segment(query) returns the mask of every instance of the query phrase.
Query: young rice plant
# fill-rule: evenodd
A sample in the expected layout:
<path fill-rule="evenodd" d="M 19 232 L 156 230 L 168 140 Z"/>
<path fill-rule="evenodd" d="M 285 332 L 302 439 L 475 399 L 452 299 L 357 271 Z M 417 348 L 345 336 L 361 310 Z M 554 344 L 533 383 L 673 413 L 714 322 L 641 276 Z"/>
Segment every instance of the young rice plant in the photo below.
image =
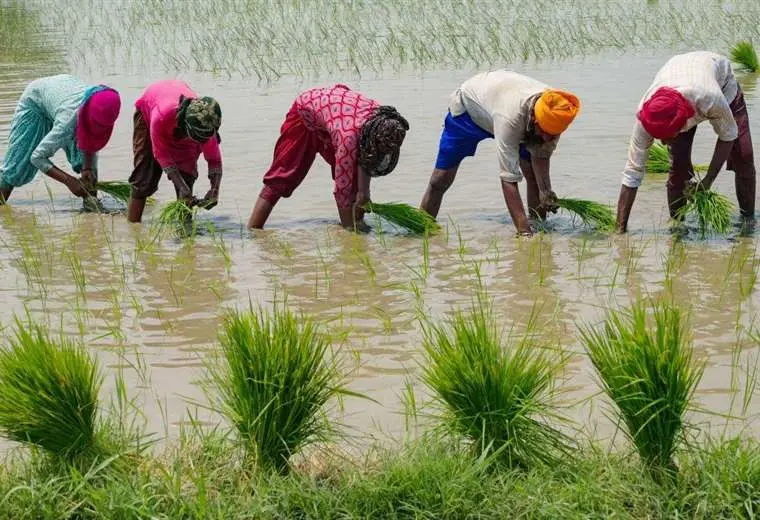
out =
<path fill-rule="evenodd" d="M 484 293 L 480 295 L 470 312 L 457 311 L 448 323 L 424 326 L 424 344 L 426 359 L 423 369 L 423 378 L 437 404 L 443 411 L 442 418 L 445 426 L 456 436 L 466 439 L 477 453 L 493 455 L 508 466 L 528 468 L 542 462 L 551 464 L 559 462 L 568 452 L 568 439 L 548 423 L 549 418 L 559 419 L 552 404 L 556 393 L 554 383 L 564 363 L 544 352 L 528 335 L 519 340 L 507 342 L 493 315 L 492 304 L 486 301 Z"/>
<path fill-rule="evenodd" d="M 669 475 L 674 476 L 677 469 L 673 456 L 684 438 L 684 417 L 703 372 L 703 365 L 694 362 L 692 345 L 688 327 L 682 310 L 672 303 L 651 303 L 651 308 L 641 299 L 626 312 L 610 310 L 602 327 L 596 328 L 587 325 L 581 328 L 581 336 L 603 389 L 615 405 L 615 413 L 625 426 L 625 432 L 635 447 L 642 461 L 655 477 Z"/>
<path fill-rule="evenodd" d="M 757 54 L 752 43 L 750 41 L 744 40 L 735 44 L 731 51 L 731 57 L 732 61 L 738 64 L 740 68 L 748 72 L 757 72 L 760 67 Z"/>
<path fill-rule="evenodd" d="M 102 452 L 96 428 L 98 413 L 98 397 L 103 378 L 96 362 L 82 347 L 66 341 L 54 342 L 41 325 L 16 321 L 15 336 L 0 348 L 0 431 L 10 440 L 42 447 L 47 453 L 65 460 L 72 461 L 83 455 L 96 455 Z"/>
<path fill-rule="evenodd" d="M 584 224 L 602 231 L 613 231 L 615 227 L 615 217 L 611 209 L 606 205 L 597 202 L 572 198 L 557 198 L 557 206 L 568 211 L 578 216 Z"/>
<path fill-rule="evenodd" d="M 334 431 L 327 418 L 324 408 L 331 399 L 341 394 L 348 394 L 338 367 L 329 352 L 329 343 L 327 338 L 310 319 L 296 315 L 285 307 L 276 305 L 271 312 L 261 308 L 244 312 L 231 312 L 225 316 L 220 332 L 221 358 L 211 363 L 209 367 L 216 393 L 220 402 L 220 410 L 235 427 L 247 451 L 261 469 L 287 472 L 290 457 L 309 445 L 328 440 Z"/>
<path fill-rule="evenodd" d="M 395 226 L 402 228 L 414 234 L 430 234 L 439 230 L 440 226 L 433 217 L 423 210 L 416 208 L 404 203 L 392 202 L 394 203 L 381 203 L 369 202 L 364 207 L 367 212 L 375 214 L 385 219 Z"/>

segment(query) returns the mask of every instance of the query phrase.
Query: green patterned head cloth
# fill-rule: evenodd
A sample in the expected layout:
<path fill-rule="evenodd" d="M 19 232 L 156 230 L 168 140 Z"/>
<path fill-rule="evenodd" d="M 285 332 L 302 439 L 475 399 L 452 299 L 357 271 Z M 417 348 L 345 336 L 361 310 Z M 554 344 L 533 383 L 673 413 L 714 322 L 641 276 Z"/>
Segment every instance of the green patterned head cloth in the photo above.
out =
<path fill-rule="evenodd" d="M 221 124 L 221 108 L 217 101 L 210 97 L 203 97 L 199 98 L 181 98 L 178 114 L 178 126 L 186 131 L 187 135 L 194 140 L 200 142 L 205 142 L 217 133 Z"/>

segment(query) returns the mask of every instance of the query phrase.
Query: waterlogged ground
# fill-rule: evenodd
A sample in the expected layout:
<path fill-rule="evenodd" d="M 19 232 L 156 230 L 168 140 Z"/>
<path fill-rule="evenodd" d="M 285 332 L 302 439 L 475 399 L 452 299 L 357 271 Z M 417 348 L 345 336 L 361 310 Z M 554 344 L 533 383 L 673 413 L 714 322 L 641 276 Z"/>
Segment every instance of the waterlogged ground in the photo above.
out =
<path fill-rule="evenodd" d="M 326 73 L 308 82 L 290 76 L 262 85 L 251 71 L 225 69 L 231 74 L 208 72 L 207 63 L 174 68 L 165 51 L 137 38 L 124 47 L 148 62 L 144 68 L 129 61 L 121 68 L 117 43 L 106 40 L 84 61 L 87 50 L 55 39 L 47 44 L 59 54 L 53 63 L 18 57 L 0 62 L 0 155 L 4 154 L 8 127 L 17 98 L 28 81 L 41 75 L 69 71 L 119 88 L 124 107 L 109 148 L 101 155 L 101 179 L 126 180 L 131 170 L 131 123 L 133 102 L 152 79 L 179 76 L 199 91 L 219 98 L 225 115 L 222 129 L 225 172 L 220 205 L 200 219 L 214 228 L 191 241 L 152 240 L 149 209 L 143 226 L 128 225 L 117 202 L 105 201 L 115 214 L 85 214 L 67 191 L 40 178 L 14 194 L 10 205 L 0 209 L 0 320 L 4 325 L 23 312 L 83 339 L 112 370 L 124 366 L 133 391 L 142 395 L 151 431 L 173 435 L 187 415 L 188 400 L 201 400 L 202 361 L 215 343 L 219 313 L 226 307 L 271 302 L 286 295 L 291 305 L 325 323 L 341 350 L 353 389 L 375 400 L 347 399 L 342 420 L 358 434 L 399 433 L 404 427 L 402 395 L 407 380 L 423 394 L 418 382 L 421 336 L 416 318 L 420 302 L 428 316 L 439 317 L 471 302 L 476 272 L 488 288 L 504 326 L 519 331 L 534 317 L 543 342 L 573 352 L 566 377 L 568 414 L 601 437 L 611 432 L 599 400 L 577 404 L 598 392 L 576 333 L 576 324 L 599 321 L 606 308 L 625 305 L 638 294 L 670 294 L 691 310 L 697 356 L 708 364 L 697 397 L 702 406 L 717 413 L 741 412 L 742 398 L 736 390 L 735 354 L 741 342 L 743 362 L 757 350 L 747 335 L 757 316 L 757 238 L 752 234 L 700 241 L 694 232 L 679 243 L 668 230 L 663 176 L 649 176 L 639 192 L 627 237 L 598 235 L 581 230 L 566 214 L 550 216 L 547 234 L 516 240 L 500 194 L 494 143 L 484 141 L 476 158 L 465 161 L 440 213 L 447 230 L 427 242 L 386 230 L 361 237 L 343 231 L 337 225 L 329 170 L 318 162 L 296 194 L 278 205 L 265 232 L 249 233 L 243 227 L 260 188 L 284 114 L 301 88 L 342 81 L 403 112 L 412 124 L 396 172 L 373 184 L 373 200 L 419 202 L 429 177 L 449 93 L 478 69 L 472 65 L 425 64 L 425 73 L 406 67 L 383 74 Z M 580 116 L 561 142 L 553 161 L 553 184 L 558 194 L 615 203 L 637 100 L 671 51 L 644 49 L 601 51 L 579 58 L 533 62 L 498 62 L 578 94 L 584 105 Z M 755 136 L 760 136 L 760 108 L 754 75 L 741 75 Z M 700 128 L 694 148 L 695 162 L 708 162 L 714 141 L 710 128 Z M 715 185 L 733 199 L 733 178 L 724 172 Z M 707 48 L 725 52 L 725 46 L 705 33 L 689 33 L 710 42 Z M 165 181 L 156 197 L 158 205 L 172 199 L 173 193 Z M 116 6 L 110 20 L 128 15 Z M 753 417 L 760 409 L 754 402 L 746 412 Z M 202 177 L 196 189 L 203 194 L 207 181 Z M 156 24 L 169 16 L 160 10 Z M 142 27 L 132 17 L 127 27 Z"/>

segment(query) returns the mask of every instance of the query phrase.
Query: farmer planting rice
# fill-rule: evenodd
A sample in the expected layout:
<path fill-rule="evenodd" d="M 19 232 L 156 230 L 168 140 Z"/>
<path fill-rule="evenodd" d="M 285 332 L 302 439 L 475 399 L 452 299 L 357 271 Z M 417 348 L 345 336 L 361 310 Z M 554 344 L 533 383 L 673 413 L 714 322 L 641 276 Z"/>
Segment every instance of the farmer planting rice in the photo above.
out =
<path fill-rule="evenodd" d="M 217 204 L 222 174 L 222 158 L 218 131 L 221 124 L 221 109 L 217 101 L 210 97 L 200 97 L 184 82 L 173 80 L 155 82 L 147 88 L 135 104 L 133 143 L 134 159 L 134 169 L 129 179 L 132 187 L 128 210 L 129 222 L 140 222 L 147 198 L 156 192 L 163 171 L 173 183 L 177 198 L 190 207 L 196 205 L 209 209 Z M 193 187 L 198 175 L 197 162 L 202 152 L 207 163 L 210 189 L 202 200 L 193 198 Z"/>
<path fill-rule="evenodd" d="M 636 193 L 645 173 L 648 152 L 655 139 L 659 139 L 669 146 L 672 160 L 667 185 L 667 196 L 671 218 L 679 218 L 679 209 L 686 203 L 691 192 L 698 190 L 709 190 L 724 164 L 728 161 L 727 168 L 735 172 L 735 189 L 742 216 L 749 219 L 753 218 L 755 209 L 755 168 L 747 109 L 741 89 L 736 80 L 729 59 L 718 54 L 699 51 L 674 56 L 660 70 L 640 103 L 629 148 L 628 160 L 623 173 L 621 190 L 618 202 L 617 228 L 621 232 L 625 232 Z M 708 119 L 718 137 L 707 172 L 701 182 L 695 182 L 691 151 L 697 125 Z"/>
<path fill-rule="evenodd" d="M 260 193 L 248 223 L 248 228 L 262 228 L 275 205 L 281 197 L 289 197 L 304 179 L 318 153 L 331 166 L 334 183 L 334 194 L 341 224 L 348 229 L 364 229 L 364 207 L 370 200 L 370 179 L 390 174 L 396 166 L 409 124 L 393 106 L 383 106 L 344 85 L 337 84 L 331 87 L 311 89 L 301 93 L 296 99 L 287 114 L 275 147 L 272 165 L 264 177 L 264 186 Z"/>
<path fill-rule="evenodd" d="M 562 133 L 568 128 L 580 110 L 580 103 L 576 95 L 563 91 L 554 89 L 535 79 L 507 70 L 500 70 L 481 73 L 467 80 L 452 94 L 440 141 L 437 159 L 427 190 L 421 203 L 421 208 L 433 216 L 437 216 L 444 194 L 452 184 L 463 159 L 475 154 L 478 143 L 487 138 L 496 138 L 502 190 L 508 210 L 519 234 L 531 236 L 532 232 L 517 185 L 525 175 L 527 182 L 528 207 L 531 213 L 542 218 L 550 211 L 557 211 L 556 195 L 552 190 L 550 178 L 550 158 Z"/>
<path fill-rule="evenodd" d="M 97 171 L 97 152 L 104 148 L 110 138 L 121 107 L 120 97 L 117 91 L 104 85 L 91 85 L 76 77 L 69 75 L 56 75 L 35 80 L 28 85 L 22 94 L 15 111 L 10 127 L 7 151 L 0 174 L 0 205 L 8 200 L 14 188 L 28 184 L 34 179 L 38 171 L 63 184 L 76 196 L 84 198 L 90 195 L 96 195 Z M 51 162 L 51 158 L 62 148 L 74 172 L 81 174 L 79 178 L 65 172 Z"/>

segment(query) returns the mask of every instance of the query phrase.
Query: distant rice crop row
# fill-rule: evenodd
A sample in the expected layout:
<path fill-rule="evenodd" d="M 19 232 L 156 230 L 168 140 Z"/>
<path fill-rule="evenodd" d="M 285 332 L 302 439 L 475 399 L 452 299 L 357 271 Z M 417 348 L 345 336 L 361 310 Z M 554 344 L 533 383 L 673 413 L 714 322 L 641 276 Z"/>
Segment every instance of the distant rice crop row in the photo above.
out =
<path fill-rule="evenodd" d="M 0 0 L 0 65 L 4 62 L 35 62 L 47 60 L 58 51 L 57 47 L 49 42 L 44 32 L 39 11 L 25 6 L 23 2 L 16 0 Z"/>
<path fill-rule="evenodd" d="M 71 63 L 103 73 L 114 70 L 199 71 L 271 81 L 283 76 L 307 77 L 339 72 L 363 75 L 407 68 L 426 70 L 468 66 L 502 65 L 527 60 L 563 59 L 611 49 L 622 51 L 635 48 L 710 48 L 727 53 L 736 40 L 757 38 L 760 25 L 760 4 L 751 0 L 739 0 L 730 5 L 680 0 L 651 3 L 614 0 L 506 2 L 482 1 L 391 0 L 384 2 L 357 0 L 338 2 L 327 0 L 221 0 L 216 2 L 147 0 L 84 1 L 62 0 L 60 8 L 50 12 L 49 26 L 65 35 L 76 33 L 82 38 L 66 39 Z M 105 8 L 110 16 L 101 16 Z"/>

